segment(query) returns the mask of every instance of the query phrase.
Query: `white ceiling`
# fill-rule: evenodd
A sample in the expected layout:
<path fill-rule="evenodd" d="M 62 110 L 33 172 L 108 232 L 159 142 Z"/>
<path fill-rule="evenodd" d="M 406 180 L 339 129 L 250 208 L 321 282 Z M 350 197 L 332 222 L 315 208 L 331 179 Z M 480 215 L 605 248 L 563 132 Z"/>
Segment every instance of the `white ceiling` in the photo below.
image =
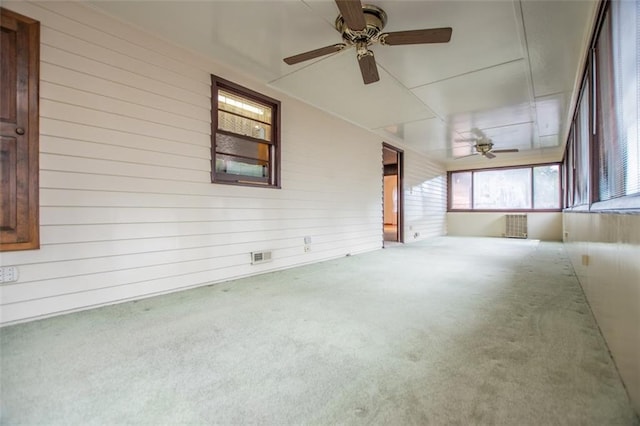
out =
<path fill-rule="evenodd" d="M 387 142 L 397 141 L 453 168 L 462 168 L 515 163 L 560 160 L 567 131 L 574 87 L 581 72 L 584 52 L 597 2 L 593 0 L 544 1 L 540 0 L 402 1 L 363 1 L 383 8 L 389 17 L 384 32 L 439 27 L 453 27 L 451 42 L 444 44 L 389 46 L 373 45 L 381 81 L 366 86 L 362 83 L 354 49 L 346 49 L 338 53 L 292 66 L 285 65 L 282 58 L 340 42 L 342 38 L 333 25 L 339 10 L 332 0 L 228 1 L 92 1 L 95 7 L 250 74 L 264 83 L 378 133 Z M 454 158 L 471 153 L 470 143 L 455 140 L 470 138 L 472 129 L 480 129 L 495 143 L 494 149 L 519 148 L 519 153 L 500 154 L 494 161 L 478 156 L 461 159 Z"/>

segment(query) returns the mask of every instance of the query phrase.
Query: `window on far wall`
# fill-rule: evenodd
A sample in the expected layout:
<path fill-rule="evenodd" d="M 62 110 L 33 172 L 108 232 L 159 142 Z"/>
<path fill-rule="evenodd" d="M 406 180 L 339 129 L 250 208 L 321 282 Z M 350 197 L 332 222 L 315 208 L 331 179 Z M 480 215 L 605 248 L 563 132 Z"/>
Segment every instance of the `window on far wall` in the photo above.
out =
<path fill-rule="evenodd" d="M 498 211 L 503 210 L 560 210 L 560 168 L 558 164 L 543 165 L 450 172 L 449 176 L 450 188 L 449 209 L 453 211 L 458 210 Z"/>
<path fill-rule="evenodd" d="M 280 102 L 268 97 L 218 77 L 212 75 L 212 182 L 219 183 L 256 186 L 279 187 L 280 138 L 279 127 Z"/>

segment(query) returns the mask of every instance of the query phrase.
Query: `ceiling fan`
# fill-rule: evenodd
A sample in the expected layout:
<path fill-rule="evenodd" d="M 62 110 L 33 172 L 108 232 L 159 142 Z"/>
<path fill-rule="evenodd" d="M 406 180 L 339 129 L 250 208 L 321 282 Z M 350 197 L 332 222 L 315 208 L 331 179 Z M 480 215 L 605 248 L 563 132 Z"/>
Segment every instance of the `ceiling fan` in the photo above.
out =
<path fill-rule="evenodd" d="M 474 142 L 475 153 L 454 158 L 459 159 L 477 155 L 482 155 L 488 159 L 492 159 L 496 157 L 495 153 L 510 153 L 519 152 L 519 149 L 504 149 L 494 150 L 493 148 L 494 144 L 491 139 L 486 136 L 481 130 L 477 128 L 470 129 L 476 136 L 471 138 L 454 140 L 457 142 Z"/>
<path fill-rule="evenodd" d="M 452 31 L 451 27 L 414 30 L 381 33 L 387 21 L 387 14 L 380 8 L 369 4 L 362 5 L 361 0 L 335 0 L 340 13 L 335 22 L 335 29 L 342 34 L 343 42 L 284 58 L 284 62 L 291 65 L 343 50 L 348 47 L 356 46 L 357 57 L 364 84 L 369 84 L 380 80 L 373 52 L 369 47 L 375 43 L 386 45 L 400 45 L 434 43 L 446 43 L 450 41 Z"/>

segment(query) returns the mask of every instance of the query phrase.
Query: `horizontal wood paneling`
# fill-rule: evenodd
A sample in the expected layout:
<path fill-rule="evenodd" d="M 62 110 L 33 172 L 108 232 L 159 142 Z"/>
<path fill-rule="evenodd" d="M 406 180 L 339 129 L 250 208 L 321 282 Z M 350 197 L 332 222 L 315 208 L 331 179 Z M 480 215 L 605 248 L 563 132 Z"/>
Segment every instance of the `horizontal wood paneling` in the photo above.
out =
<path fill-rule="evenodd" d="M 42 27 L 41 50 L 41 160 L 40 180 L 41 250 L 3 253 L 2 264 L 18 266 L 21 280 L 0 286 L 2 324 L 154 295 L 376 249 L 382 246 L 382 211 L 380 137 L 276 92 L 202 58 L 76 2 L 3 2 L 3 6 L 39 20 Z M 282 100 L 282 190 L 210 184 L 210 78 L 211 72 Z M 273 263 L 250 265 L 250 251 L 273 250 Z M 427 172 L 415 164 L 410 174 L 421 180 Z M 312 236 L 311 252 L 304 252 L 304 236 Z M 408 214 L 416 210 L 417 199 L 409 203 Z M 433 226 L 420 218 L 414 226 Z M 431 199 L 429 191 L 420 200 Z"/>
<path fill-rule="evenodd" d="M 40 153 L 87 159 L 100 159 L 132 164 L 160 166 L 191 170 L 206 171 L 210 170 L 210 158 L 198 158 L 182 156 L 161 152 L 96 143 L 52 136 L 41 135 L 40 142 Z"/>
<path fill-rule="evenodd" d="M 405 218 L 404 225 L 405 242 L 409 242 L 446 234 L 446 220 L 447 192 L 446 171 L 444 167 L 419 154 L 408 152 L 405 156 L 404 203 Z"/>
<path fill-rule="evenodd" d="M 259 238 L 259 233 L 270 231 L 282 232 L 289 229 L 297 229 L 300 235 L 310 235 L 306 230 L 321 228 L 339 233 L 346 232 L 364 225 L 370 226 L 379 225 L 377 216 L 373 213 L 370 218 L 360 217 L 336 220 L 335 218 L 327 217 L 320 219 L 303 219 L 299 218 L 283 221 L 278 219 L 270 221 L 219 221 L 197 222 L 151 223 L 121 224 L 107 224 L 43 226 L 41 230 L 41 242 L 48 245 L 67 243 L 95 241 L 111 241 L 133 239 L 189 235 L 209 235 L 246 232 L 257 234 L 253 238 Z M 11 256 L 16 256 L 12 252 Z M 7 259 L 12 258 L 7 255 Z"/>
<path fill-rule="evenodd" d="M 598 212 L 586 213 L 564 212 L 563 223 L 564 246 L 571 260 L 574 270 L 588 301 L 591 309 L 614 360 L 635 409 L 640 411 L 640 311 L 639 307 L 640 293 L 640 215 L 631 213 Z"/>
<path fill-rule="evenodd" d="M 143 61 L 136 57 L 123 54 L 111 48 L 106 48 L 89 41 L 65 33 L 49 27 L 45 27 L 42 34 L 43 40 L 46 40 L 46 45 L 60 48 L 79 56 L 120 69 L 145 76 L 154 81 L 162 82 L 172 86 L 176 86 L 198 95 L 207 91 L 208 81 L 199 81 L 191 78 L 187 78 L 162 66 L 157 65 L 149 61 Z"/>
<path fill-rule="evenodd" d="M 47 28 L 54 29 L 89 42 L 95 46 L 105 47 L 133 58 L 136 58 L 175 72 L 189 79 L 199 81 L 205 84 L 209 81 L 208 65 L 199 60 L 187 51 L 171 46 L 155 37 L 101 13 L 94 13 L 83 7 L 79 8 L 74 2 L 8 2 L 3 2 L 8 9 L 19 10 L 24 14 L 45 23 Z M 43 44 L 48 40 L 42 40 Z"/>
<path fill-rule="evenodd" d="M 160 124 L 143 118 L 131 117 L 115 113 L 101 111 L 96 103 L 95 109 L 89 109 L 79 106 L 45 99 L 41 99 L 41 116 L 62 121 L 69 121 L 75 123 L 89 125 L 100 123 L 99 127 L 131 133 L 135 135 L 139 135 L 205 146 L 209 143 L 209 136 L 205 134 Z"/>
<path fill-rule="evenodd" d="M 71 2 L 52 5 L 48 1 L 36 2 L 43 14 L 49 10 L 54 13 L 47 19 L 51 27 L 77 36 L 98 46 L 103 46 L 173 71 L 191 79 L 208 84 L 210 79 L 208 66 L 189 52 L 176 46 L 163 42 L 162 49 L 158 50 L 158 38 L 146 32 L 142 32 L 126 23 L 114 19 L 107 15 L 100 13 L 87 13 L 85 9 L 78 8 Z M 110 32 L 99 31 L 107 27 Z"/>
<path fill-rule="evenodd" d="M 210 107 L 198 106 L 188 102 L 158 94 L 133 86 L 126 85 L 121 82 L 108 81 L 90 74 L 83 73 L 67 67 L 42 62 L 41 66 L 49 82 L 63 86 L 75 88 L 79 90 L 122 100 L 128 102 L 153 108 L 208 122 L 210 118 Z"/>
<path fill-rule="evenodd" d="M 196 145 L 144 136 L 137 134 L 128 133 L 119 129 L 107 129 L 90 124 L 86 125 L 42 117 L 41 122 L 41 136 L 55 136 L 69 140 L 76 140 L 86 142 L 92 142 L 125 147 L 168 154 L 174 157 L 182 156 L 200 159 L 206 158 L 210 160 L 210 147 L 206 145 Z"/>
<path fill-rule="evenodd" d="M 182 130 L 187 130 L 208 135 L 210 131 L 210 127 L 209 118 L 205 121 L 201 120 L 196 120 L 187 117 L 183 113 L 179 115 L 174 113 L 166 112 L 155 108 L 144 106 L 128 101 L 124 101 L 105 96 L 60 85 L 42 81 L 40 88 L 41 99 L 48 99 L 89 109 L 95 109 L 96 105 L 99 105 L 101 111 L 109 112 L 113 114 L 136 118 L 176 128 Z"/>
<path fill-rule="evenodd" d="M 130 71 L 115 67 L 107 63 L 100 62 L 53 47 L 46 44 L 42 44 L 41 59 L 44 63 L 55 65 L 98 77 L 110 82 L 119 82 L 125 85 L 138 88 L 170 98 L 180 100 L 206 109 L 209 104 L 208 99 L 204 94 L 204 92 L 200 95 L 183 88 L 163 82 L 151 79 L 143 73 L 135 73 Z M 47 81 L 46 76 L 42 76 L 43 80 Z"/>

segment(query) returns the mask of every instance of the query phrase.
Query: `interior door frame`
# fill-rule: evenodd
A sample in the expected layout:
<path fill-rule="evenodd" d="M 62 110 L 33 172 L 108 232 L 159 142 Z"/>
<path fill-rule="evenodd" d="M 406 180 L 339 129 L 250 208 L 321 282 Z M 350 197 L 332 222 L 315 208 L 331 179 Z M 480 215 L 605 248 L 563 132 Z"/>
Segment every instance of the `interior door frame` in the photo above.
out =
<path fill-rule="evenodd" d="M 404 193 L 403 189 L 404 175 L 404 150 L 396 147 L 386 142 L 382 142 L 382 146 L 383 156 L 385 148 L 396 152 L 397 156 L 397 209 L 398 207 L 397 216 L 397 234 L 399 243 L 404 243 Z M 382 168 L 383 170 L 382 176 L 383 184 L 382 198 L 383 216 L 382 224 L 384 232 L 384 160 L 383 162 Z"/>

